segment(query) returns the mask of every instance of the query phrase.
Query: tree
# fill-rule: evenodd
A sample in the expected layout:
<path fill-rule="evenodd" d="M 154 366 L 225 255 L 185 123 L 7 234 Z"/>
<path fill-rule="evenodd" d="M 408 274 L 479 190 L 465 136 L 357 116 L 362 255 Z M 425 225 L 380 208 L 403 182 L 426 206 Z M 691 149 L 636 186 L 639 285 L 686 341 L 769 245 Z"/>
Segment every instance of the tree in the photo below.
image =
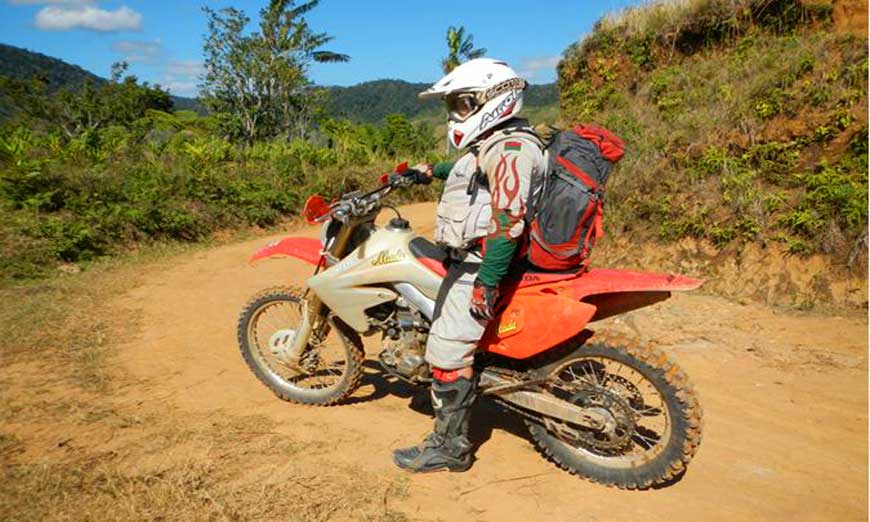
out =
<path fill-rule="evenodd" d="M 260 11 L 259 31 L 245 34 L 245 30 L 250 21 L 243 11 L 231 8 L 215 11 L 206 7 L 202 8 L 208 17 L 208 31 L 204 45 L 206 75 L 202 87 L 204 101 L 211 110 L 218 114 L 228 135 L 240 137 L 248 142 L 283 135 L 287 137 L 305 137 L 313 117 L 321 103 L 319 99 L 320 95 L 307 77 L 308 68 L 312 62 L 344 62 L 349 60 L 349 56 L 320 49 L 333 38 L 325 33 L 314 33 L 302 16 L 318 5 L 319 0 L 312 0 L 296 6 L 294 0 L 271 0 L 268 6 Z"/>
<path fill-rule="evenodd" d="M 457 27 L 452 26 L 448 28 L 446 35 L 448 50 L 448 55 L 442 62 L 442 67 L 445 74 L 450 72 L 464 61 L 479 58 L 488 52 L 486 48 L 474 48 L 473 37 L 470 33 L 466 35 L 464 26 Z"/>
<path fill-rule="evenodd" d="M 53 93 L 49 92 L 47 82 L 41 79 L 22 80 L 0 77 L 0 90 L 11 100 L 14 107 L 24 116 L 41 121 L 54 130 L 58 130 L 67 138 L 71 139 L 114 125 L 130 127 L 133 123 L 152 111 L 170 112 L 173 107 L 170 95 L 158 85 L 151 86 L 146 82 L 141 83 L 132 75 L 124 77 L 128 66 L 124 61 L 112 65 L 110 81 L 97 83 L 88 79 L 79 87 L 61 89 Z"/>

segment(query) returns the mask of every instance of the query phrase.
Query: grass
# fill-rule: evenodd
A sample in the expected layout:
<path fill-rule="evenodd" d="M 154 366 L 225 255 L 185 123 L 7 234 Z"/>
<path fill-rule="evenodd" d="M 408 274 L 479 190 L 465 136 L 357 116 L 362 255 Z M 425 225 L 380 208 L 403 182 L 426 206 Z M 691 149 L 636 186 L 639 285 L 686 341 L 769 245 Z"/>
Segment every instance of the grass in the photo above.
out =
<path fill-rule="evenodd" d="M 165 129 L 148 120 L 131 125 L 102 128 L 67 140 L 37 121 L 6 122 L 0 126 L 0 283 L 47 276 L 61 263 L 80 263 L 125 252 L 129 248 L 161 241 L 198 242 L 218 231 L 251 226 L 269 227 L 297 214 L 306 199 L 316 192 L 330 199 L 345 191 L 373 185 L 379 175 L 402 161 L 434 161 L 443 156 L 434 151 L 435 138 L 427 125 L 413 125 L 402 115 L 390 115 L 382 128 L 326 119 L 312 140 L 276 140 L 243 146 L 203 130 L 201 122 L 181 119 L 176 115 L 162 115 L 176 124 Z M 433 196 L 430 190 L 419 186 L 403 195 L 414 200 Z"/>
<path fill-rule="evenodd" d="M 388 508 L 389 503 L 406 496 L 406 484 L 400 480 L 386 480 L 345 467 L 325 463 L 315 475 L 303 454 L 312 448 L 284 434 L 260 434 L 276 428 L 269 420 L 253 416 L 208 422 L 200 429 L 171 429 L 164 426 L 146 442 L 138 441 L 113 452 L 67 463 L 45 461 L 4 466 L 0 474 L 0 518 L 7 520 L 248 520 L 285 519 L 309 522 L 331 520 L 404 520 L 404 515 Z M 133 464 L 122 455 L 133 450 L 141 455 Z M 190 419 L 192 425 L 203 419 Z M 186 456 L 176 457 L 182 450 Z"/>
<path fill-rule="evenodd" d="M 161 259 L 210 246 L 169 244 L 143 248 L 135 255 L 95 261 L 82 273 L 65 274 L 0 289 L 0 300 L 14 305 L 0 307 L 0 442 L 0 520 L 242 520 L 287 519 L 311 522 L 337 519 L 382 521 L 406 521 L 405 515 L 388 507 L 406 494 L 405 482 L 362 473 L 331 461 L 324 441 L 300 440 L 264 416 L 187 415 L 183 424 L 168 418 L 163 405 L 145 406 L 117 398 L 134 382 L 112 365 L 114 351 L 121 340 L 138 332 L 135 315 L 106 307 L 107 302 L 135 285 L 142 267 Z"/>
<path fill-rule="evenodd" d="M 751 10 L 737 13 L 732 2 L 713 0 L 687 0 L 649 4 L 625 10 L 601 20 L 592 34 L 567 50 L 559 68 L 564 124 L 590 120 L 611 128 L 626 139 L 627 153 L 608 186 L 607 229 L 619 234 L 632 233 L 636 241 L 701 238 L 724 250 L 750 242 L 784 244 L 792 255 L 828 254 L 837 260 L 849 260 L 849 267 L 859 274 L 867 264 L 859 246 L 867 243 L 867 153 L 867 40 L 827 31 L 824 11 L 785 0 L 767 3 L 768 13 L 780 13 L 782 20 L 776 23 Z M 684 50 L 672 46 L 681 30 L 706 35 L 700 44 Z"/>

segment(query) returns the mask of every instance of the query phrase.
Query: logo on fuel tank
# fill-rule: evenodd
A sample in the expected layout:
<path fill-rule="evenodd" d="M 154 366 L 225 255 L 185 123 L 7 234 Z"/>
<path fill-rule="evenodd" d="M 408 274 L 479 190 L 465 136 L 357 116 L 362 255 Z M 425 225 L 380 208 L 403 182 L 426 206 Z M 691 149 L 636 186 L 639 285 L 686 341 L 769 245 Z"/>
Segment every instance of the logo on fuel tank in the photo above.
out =
<path fill-rule="evenodd" d="M 379 252 L 377 256 L 372 260 L 372 265 L 376 266 L 389 264 L 403 260 L 407 257 L 404 251 L 400 249 L 396 249 L 395 251 L 390 251 L 386 250 Z"/>

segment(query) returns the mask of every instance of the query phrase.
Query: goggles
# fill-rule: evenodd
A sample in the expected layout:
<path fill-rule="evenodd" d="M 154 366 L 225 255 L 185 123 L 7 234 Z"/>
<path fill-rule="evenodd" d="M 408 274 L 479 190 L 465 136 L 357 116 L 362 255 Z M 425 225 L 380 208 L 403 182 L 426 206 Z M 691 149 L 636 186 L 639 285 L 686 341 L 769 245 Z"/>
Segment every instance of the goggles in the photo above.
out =
<path fill-rule="evenodd" d="M 471 92 L 456 93 L 448 94 L 445 98 L 449 119 L 456 122 L 462 122 L 475 113 L 482 103 L 479 99 L 479 93 Z"/>
<path fill-rule="evenodd" d="M 474 91 L 458 92 L 449 94 L 444 97 L 450 121 L 458 122 L 462 122 L 466 120 L 472 115 L 484 104 L 495 97 L 511 90 L 524 90 L 527 84 L 523 79 L 516 78 L 501 83 L 485 91 Z"/>

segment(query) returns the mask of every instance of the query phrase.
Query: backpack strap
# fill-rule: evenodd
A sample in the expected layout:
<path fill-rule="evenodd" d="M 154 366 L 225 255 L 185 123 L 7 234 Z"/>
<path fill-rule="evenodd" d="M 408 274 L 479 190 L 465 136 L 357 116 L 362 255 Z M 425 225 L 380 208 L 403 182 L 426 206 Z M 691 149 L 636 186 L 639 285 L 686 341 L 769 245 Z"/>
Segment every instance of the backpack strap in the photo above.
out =
<path fill-rule="evenodd" d="M 541 139 L 532 128 L 525 126 L 519 127 L 511 127 L 497 130 L 477 147 L 478 165 L 481 165 L 487 153 L 495 146 L 504 141 L 511 139 L 523 139 L 535 145 L 543 152 L 545 145 Z"/>

